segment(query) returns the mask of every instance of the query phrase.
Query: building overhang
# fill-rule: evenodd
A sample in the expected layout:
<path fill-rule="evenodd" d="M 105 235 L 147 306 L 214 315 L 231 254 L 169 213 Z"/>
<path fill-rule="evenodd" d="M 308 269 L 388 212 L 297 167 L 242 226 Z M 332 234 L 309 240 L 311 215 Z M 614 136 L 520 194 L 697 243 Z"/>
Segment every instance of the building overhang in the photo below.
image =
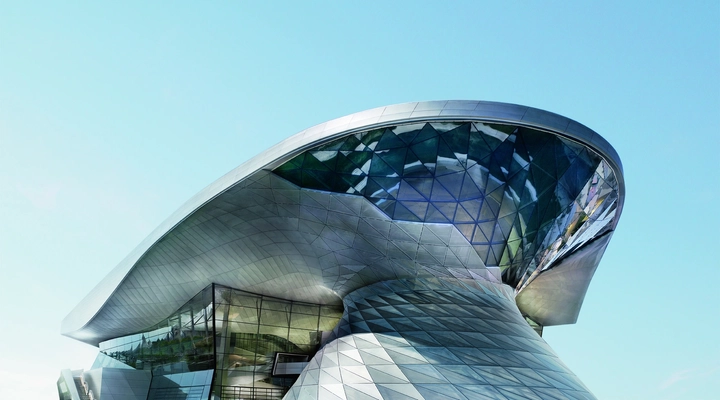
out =
<path fill-rule="evenodd" d="M 600 156 L 614 171 L 618 188 L 617 205 L 608 231 L 614 230 L 625 200 L 621 160 L 607 141 L 585 126 L 562 116 L 533 108 L 510 104 L 475 101 L 439 101 L 410 103 L 377 108 L 333 120 L 305 130 L 281 142 L 229 172 L 191 198 L 156 229 L 114 269 L 62 322 L 62 334 L 95 345 L 106 339 L 132 333 L 154 324 L 181 305 L 209 283 L 214 282 L 274 296 L 284 293 L 289 298 L 320 303 L 338 302 L 347 290 L 414 268 L 432 270 L 433 262 L 421 262 L 427 253 L 435 261 L 438 256 L 432 251 L 453 255 L 454 273 L 480 279 L 491 279 L 472 254 L 472 248 L 455 227 L 391 220 L 364 198 L 340 194 L 324 194 L 297 187 L 269 172 L 304 152 L 345 136 L 386 126 L 419 122 L 472 121 L 525 127 L 555 135 L 587 147 Z M 518 306 L 535 321 L 549 325 L 574 322 L 591 276 L 599 261 L 599 256 L 573 261 L 573 255 L 597 246 L 598 241 L 586 240 L 580 248 L 540 270 L 518 290 Z M 343 235 L 353 230 L 348 221 L 355 223 L 357 243 L 370 243 L 374 248 L 393 245 L 384 257 L 394 260 L 380 274 L 368 273 L 356 279 L 349 270 L 362 268 L 361 262 L 382 264 L 381 254 L 364 260 Z M 335 275 L 319 274 L 312 262 L 322 262 L 324 246 L 333 253 L 338 270 Z M 292 216 L 293 211 L 310 213 L 325 209 L 325 228 L 312 224 L 317 215 Z M 223 241 L 223 226 L 245 226 Z M 564 290 L 554 290 L 548 282 L 555 276 L 566 285 Z M 374 224 L 364 233 L 359 230 L 357 220 L 368 219 Z M 404 241 L 418 243 L 414 254 L 397 245 Z M 267 235 L 269 229 L 284 238 L 276 243 Z M 322 241 L 306 248 L 301 243 L 309 238 Z M 300 289 L 289 291 L 284 288 L 301 282 Z M 286 265 L 301 265 L 296 271 L 285 270 Z M 223 263 L 234 257 L 238 258 L 224 269 Z M 253 279 L 237 280 L 238 274 L 245 274 Z M 577 305 L 577 310 L 567 308 L 570 303 Z M 208 243 L 199 243 L 197 238 L 205 238 Z M 214 247 L 213 254 L 202 251 Z M 248 203 L 254 197 L 258 204 Z M 275 271 L 267 277 L 264 271 Z M 219 225 L 207 221 L 222 221 Z M 347 261 L 336 254 L 347 256 Z"/>

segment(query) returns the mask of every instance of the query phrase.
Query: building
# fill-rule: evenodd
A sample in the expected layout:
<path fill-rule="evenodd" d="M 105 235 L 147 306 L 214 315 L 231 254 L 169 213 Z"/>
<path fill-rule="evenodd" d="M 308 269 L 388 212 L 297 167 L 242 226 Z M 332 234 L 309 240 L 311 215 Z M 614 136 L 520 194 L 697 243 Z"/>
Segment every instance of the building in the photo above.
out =
<path fill-rule="evenodd" d="M 617 153 L 602 137 L 579 123 L 545 111 L 517 105 L 471 101 L 415 102 L 379 108 L 339 118 L 300 132 L 236 168 L 194 196 L 123 260 L 62 322 L 62 334 L 99 347 L 99 356 L 89 371 L 62 371 L 58 384 L 61 399 L 81 399 L 91 391 L 94 399 L 351 399 L 593 398 L 585 386 L 566 368 L 540 336 L 545 326 L 575 323 L 588 285 L 620 217 L 624 198 L 622 167 Z"/>

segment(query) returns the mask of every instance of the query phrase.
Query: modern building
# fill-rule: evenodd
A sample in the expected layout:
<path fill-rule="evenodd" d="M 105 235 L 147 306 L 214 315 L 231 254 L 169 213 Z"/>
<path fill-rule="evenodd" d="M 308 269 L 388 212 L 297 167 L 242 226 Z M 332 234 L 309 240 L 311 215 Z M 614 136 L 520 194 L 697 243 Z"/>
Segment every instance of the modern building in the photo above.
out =
<path fill-rule="evenodd" d="M 545 326 L 575 323 L 590 281 L 614 231 L 623 206 L 624 185 L 619 155 L 601 136 L 577 122 L 549 112 L 517 105 L 474 101 L 443 101 L 400 104 L 374 109 L 336 119 L 298 133 L 233 170 L 194 196 L 123 260 L 62 322 L 62 334 L 99 347 L 98 358 L 88 371 L 63 371 L 57 385 L 61 399 L 389 399 L 581 399 L 595 398 L 540 337 Z"/>

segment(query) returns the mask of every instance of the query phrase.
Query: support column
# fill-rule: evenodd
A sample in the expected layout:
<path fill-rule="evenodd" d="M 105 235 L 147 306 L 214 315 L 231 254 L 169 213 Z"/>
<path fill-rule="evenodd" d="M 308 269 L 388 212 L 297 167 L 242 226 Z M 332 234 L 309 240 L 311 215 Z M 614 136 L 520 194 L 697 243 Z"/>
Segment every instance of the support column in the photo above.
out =
<path fill-rule="evenodd" d="M 387 281 L 374 284 L 355 291 L 345 297 L 343 318 L 335 330 L 335 339 L 330 341 L 316 354 L 284 399 L 595 399 L 588 390 L 558 358 L 543 339 L 531 328 L 521 315 L 515 303 L 513 290 L 506 285 L 485 281 L 437 278 Z"/>

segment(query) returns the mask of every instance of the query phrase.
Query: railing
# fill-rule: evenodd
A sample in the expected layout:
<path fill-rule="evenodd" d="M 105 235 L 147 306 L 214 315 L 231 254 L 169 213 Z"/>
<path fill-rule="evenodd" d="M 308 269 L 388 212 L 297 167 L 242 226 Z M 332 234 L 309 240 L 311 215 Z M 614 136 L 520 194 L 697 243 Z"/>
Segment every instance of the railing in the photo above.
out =
<path fill-rule="evenodd" d="M 155 388 L 151 389 L 148 398 L 152 399 L 175 400 L 202 400 L 205 387 L 203 384 L 199 386 L 187 386 L 181 387 L 159 388 Z"/>
<path fill-rule="evenodd" d="M 222 386 L 221 391 L 221 398 L 224 400 L 272 400 L 281 399 L 288 390 L 285 388 L 275 388 L 253 387 L 229 386 Z"/>

